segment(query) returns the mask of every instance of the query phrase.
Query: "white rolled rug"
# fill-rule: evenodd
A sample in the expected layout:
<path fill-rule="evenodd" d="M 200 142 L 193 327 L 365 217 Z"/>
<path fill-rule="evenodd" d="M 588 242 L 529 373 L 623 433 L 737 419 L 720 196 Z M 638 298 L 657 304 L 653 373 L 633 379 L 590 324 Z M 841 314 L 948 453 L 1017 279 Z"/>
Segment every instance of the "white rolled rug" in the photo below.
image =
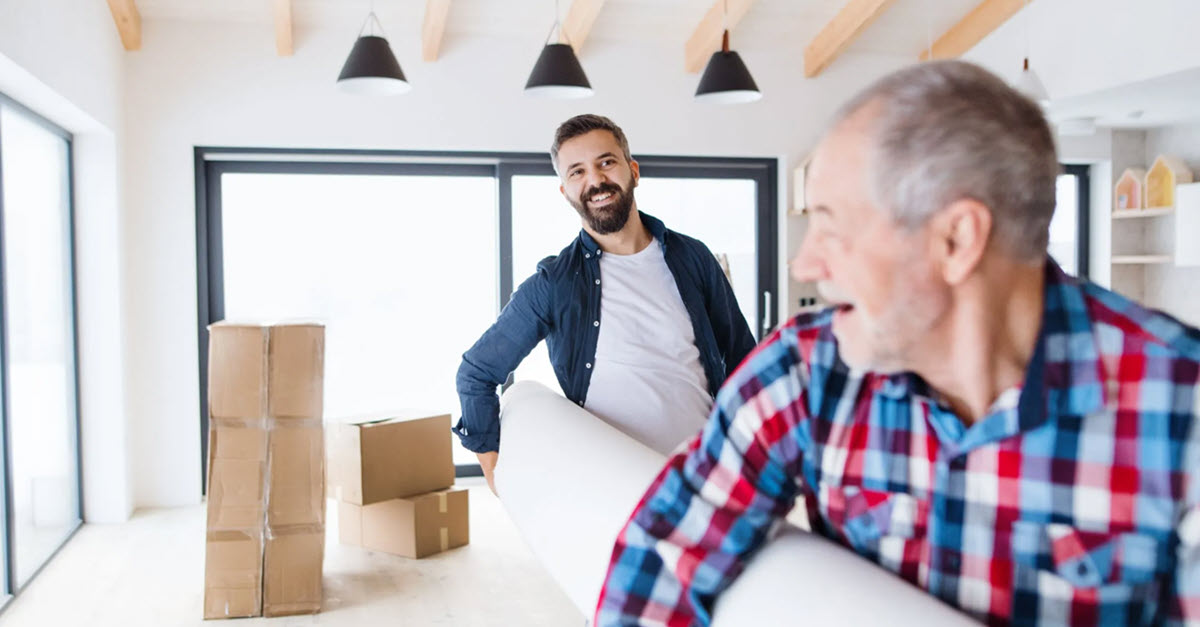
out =
<path fill-rule="evenodd" d="M 500 500 L 527 544 L 550 574 L 587 618 L 593 615 L 617 536 L 645 491 L 665 463 L 665 458 L 540 384 L 528 381 L 515 384 L 501 398 L 502 444 L 494 479 Z M 712 622 L 716 627 L 810 624 L 879 624 L 942 627 L 971 624 L 969 618 L 872 563 L 828 540 L 788 526 L 756 555 L 739 578 L 719 597 Z"/>

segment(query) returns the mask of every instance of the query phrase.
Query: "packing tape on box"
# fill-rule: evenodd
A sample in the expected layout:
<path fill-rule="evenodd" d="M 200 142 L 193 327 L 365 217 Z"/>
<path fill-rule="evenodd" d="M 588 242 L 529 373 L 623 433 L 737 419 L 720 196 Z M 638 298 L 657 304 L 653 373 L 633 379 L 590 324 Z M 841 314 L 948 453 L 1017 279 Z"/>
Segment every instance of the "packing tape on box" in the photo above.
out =
<path fill-rule="evenodd" d="M 320 427 L 324 430 L 324 420 L 320 417 L 297 418 L 283 417 L 272 417 L 268 419 L 270 428 L 309 428 Z"/>
<path fill-rule="evenodd" d="M 440 550 L 444 552 L 449 549 L 449 531 L 447 527 L 440 527 L 439 531 L 440 537 Z"/>
<path fill-rule="evenodd" d="M 267 418 L 268 430 L 268 438 L 274 438 L 277 431 L 286 431 L 296 429 L 321 429 L 321 436 L 311 441 L 312 446 L 319 447 L 319 450 L 308 450 L 313 454 L 309 459 L 317 466 L 312 470 L 315 481 L 320 481 L 320 490 L 314 490 L 311 494 L 311 500 L 308 506 L 319 521 L 318 525 L 323 526 L 325 518 L 325 501 L 326 497 L 325 474 L 325 462 L 326 458 L 323 419 L 319 417 L 311 418 Z M 275 477 L 272 466 L 275 461 L 272 454 L 266 457 L 264 495 L 267 511 L 267 524 L 271 525 L 272 484 Z M 268 441 L 268 450 L 273 451 L 274 442 Z M 287 523 L 282 523 L 278 526 L 295 526 Z M 312 523 L 297 523 L 302 525 Z"/>
<path fill-rule="evenodd" d="M 553 578 L 587 618 L 593 615 L 617 536 L 637 503 L 665 463 L 665 458 L 538 383 L 527 381 L 513 384 L 501 399 L 502 440 L 494 478 L 499 499 L 525 541 Z M 795 624 L 879 624 L 943 627 L 973 624 L 960 613 L 891 573 L 824 538 L 789 526 L 765 545 L 718 600 L 713 622 L 716 627 Z"/>
<path fill-rule="evenodd" d="M 246 428 L 264 429 L 268 427 L 268 419 L 264 417 L 250 418 L 218 417 L 214 416 L 210 416 L 210 430 L 217 427 Z"/>
<path fill-rule="evenodd" d="M 446 492 L 439 492 L 438 497 L 439 513 L 445 514 L 448 510 L 448 506 L 447 501 L 448 501 Z"/>

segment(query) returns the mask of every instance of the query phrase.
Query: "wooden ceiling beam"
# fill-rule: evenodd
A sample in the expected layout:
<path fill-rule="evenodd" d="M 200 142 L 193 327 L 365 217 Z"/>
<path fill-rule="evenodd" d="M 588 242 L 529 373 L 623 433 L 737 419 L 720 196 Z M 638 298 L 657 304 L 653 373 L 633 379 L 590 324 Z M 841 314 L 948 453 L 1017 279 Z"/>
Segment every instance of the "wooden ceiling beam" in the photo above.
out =
<path fill-rule="evenodd" d="M 132 51 L 140 49 L 141 45 L 141 18 L 136 6 L 134 0 L 107 0 L 111 12 L 125 50 Z"/>
<path fill-rule="evenodd" d="M 804 57 L 804 73 L 807 78 L 815 77 L 836 60 L 849 46 L 857 38 L 881 15 L 893 4 L 895 0 L 850 0 L 838 13 L 814 38 L 805 48 Z"/>
<path fill-rule="evenodd" d="M 966 16 L 937 39 L 932 45 L 932 49 L 923 51 L 919 57 L 921 61 L 933 59 L 946 59 L 957 58 L 969 50 L 1023 8 L 1029 0 L 985 0 L 979 4 Z"/>
<path fill-rule="evenodd" d="M 685 44 L 685 70 L 689 73 L 696 73 L 703 69 L 713 53 L 720 49 L 724 27 L 733 30 L 750 9 L 755 0 L 717 0 L 707 12 Z M 728 17 L 724 18 L 724 11 L 726 1 L 728 5 Z"/>
<path fill-rule="evenodd" d="M 277 55 L 281 57 L 292 56 L 294 52 L 292 0 L 274 0 L 274 13 L 275 39 Z"/>
<path fill-rule="evenodd" d="M 579 54 L 590 33 L 593 25 L 600 11 L 604 4 L 604 0 L 573 0 L 562 26 L 563 33 L 577 55 Z"/>
<path fill-rule="evenodd" d="M 426 62 L 433 62 L 438 59 L 447 21 L 450 4 L 450 0 L 427 0 L 422 30 L 422 59 Z"/>

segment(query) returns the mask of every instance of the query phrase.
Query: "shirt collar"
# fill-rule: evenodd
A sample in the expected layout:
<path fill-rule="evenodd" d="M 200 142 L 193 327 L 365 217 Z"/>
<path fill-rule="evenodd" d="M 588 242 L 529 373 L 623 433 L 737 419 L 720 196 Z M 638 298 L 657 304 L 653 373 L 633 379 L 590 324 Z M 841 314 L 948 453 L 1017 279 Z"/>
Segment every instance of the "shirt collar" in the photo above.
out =
<path fill-rule="evenodd" d="M 1078 279 L 1066 275 L 1054 260 L 1046 257 L 1043 314 L 1035 352 L 1027 369 L 1020 404 L 1020 429 L 1029 429 L 1043 422 L 1048 411 L 1058 414 L 1085 415 L 1100 410 L 1105 404 L 1103 371 L 1099 348 L 1083 289 Z M 924 398 L 936 405 L 937 393 L 922 379 L 911 371 L 877 377 L 873 387 L 876 392 L 891 398 L 900 399 L 910 396 Z M 1031 376 L 1038 379 L 1039 385 L 1029 386 Z M 1044 404 L 1036 402 L 1035 396 L 1044 397 Z"/>
<path fill-rule="evenodd" d="M 662 221 L 646 213 L 639 210 L 640 219 L 645 226 L 656 240 L 665 247 L 664 237 L 667 230 Z M 585 229 L 581 229 L 577 238 L 586 251 L 597 255 L 601 249 L 598 244 L 594 239 Z"/>
<path fill-rule="evenodd" d="M 1085 415 L 1097 411 L 1105 405 L 1104 373 L 1099 342 L 1096 335 L 1087 299 L 1081 282 L 1076 278 L 1066 275 L 1052 259 L 1047 260 L 1045 301 L 1041 336 L 1044 343 L 1044 376 L 1047 406 L 1058 414 Z"/>

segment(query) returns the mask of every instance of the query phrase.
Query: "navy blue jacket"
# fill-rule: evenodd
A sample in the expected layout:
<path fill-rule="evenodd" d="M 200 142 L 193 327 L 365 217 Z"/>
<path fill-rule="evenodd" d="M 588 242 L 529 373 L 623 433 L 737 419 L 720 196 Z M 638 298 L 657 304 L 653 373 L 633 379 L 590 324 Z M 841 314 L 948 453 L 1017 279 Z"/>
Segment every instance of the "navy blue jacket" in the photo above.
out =
<path fill-rule="evenodd" d="M 601 304 L 600 246 L 582 229 L 578 237 L 558 254 L 540 261 L 536 273 L 521 284 L 495 322 L 464 355 L 456 379 L 463 417 L 453 429 L 467 449 L 476 452 L 498 451 L 500 438 L 498 387 L 543 338 L 547 341 L 550 359 L 560 386 L 568 399 L 582 406 L 587 396 L 599 332 Z M 711 251 L 700 241 L 667 229 L 661 221 L 641 212 L 641 220 L 663 249 L 664 256 L 692 323 L 695 339 L 711 395 L 715 396 L 722 383 L 754 347 L 754 340 L 723 271 Z"/>

